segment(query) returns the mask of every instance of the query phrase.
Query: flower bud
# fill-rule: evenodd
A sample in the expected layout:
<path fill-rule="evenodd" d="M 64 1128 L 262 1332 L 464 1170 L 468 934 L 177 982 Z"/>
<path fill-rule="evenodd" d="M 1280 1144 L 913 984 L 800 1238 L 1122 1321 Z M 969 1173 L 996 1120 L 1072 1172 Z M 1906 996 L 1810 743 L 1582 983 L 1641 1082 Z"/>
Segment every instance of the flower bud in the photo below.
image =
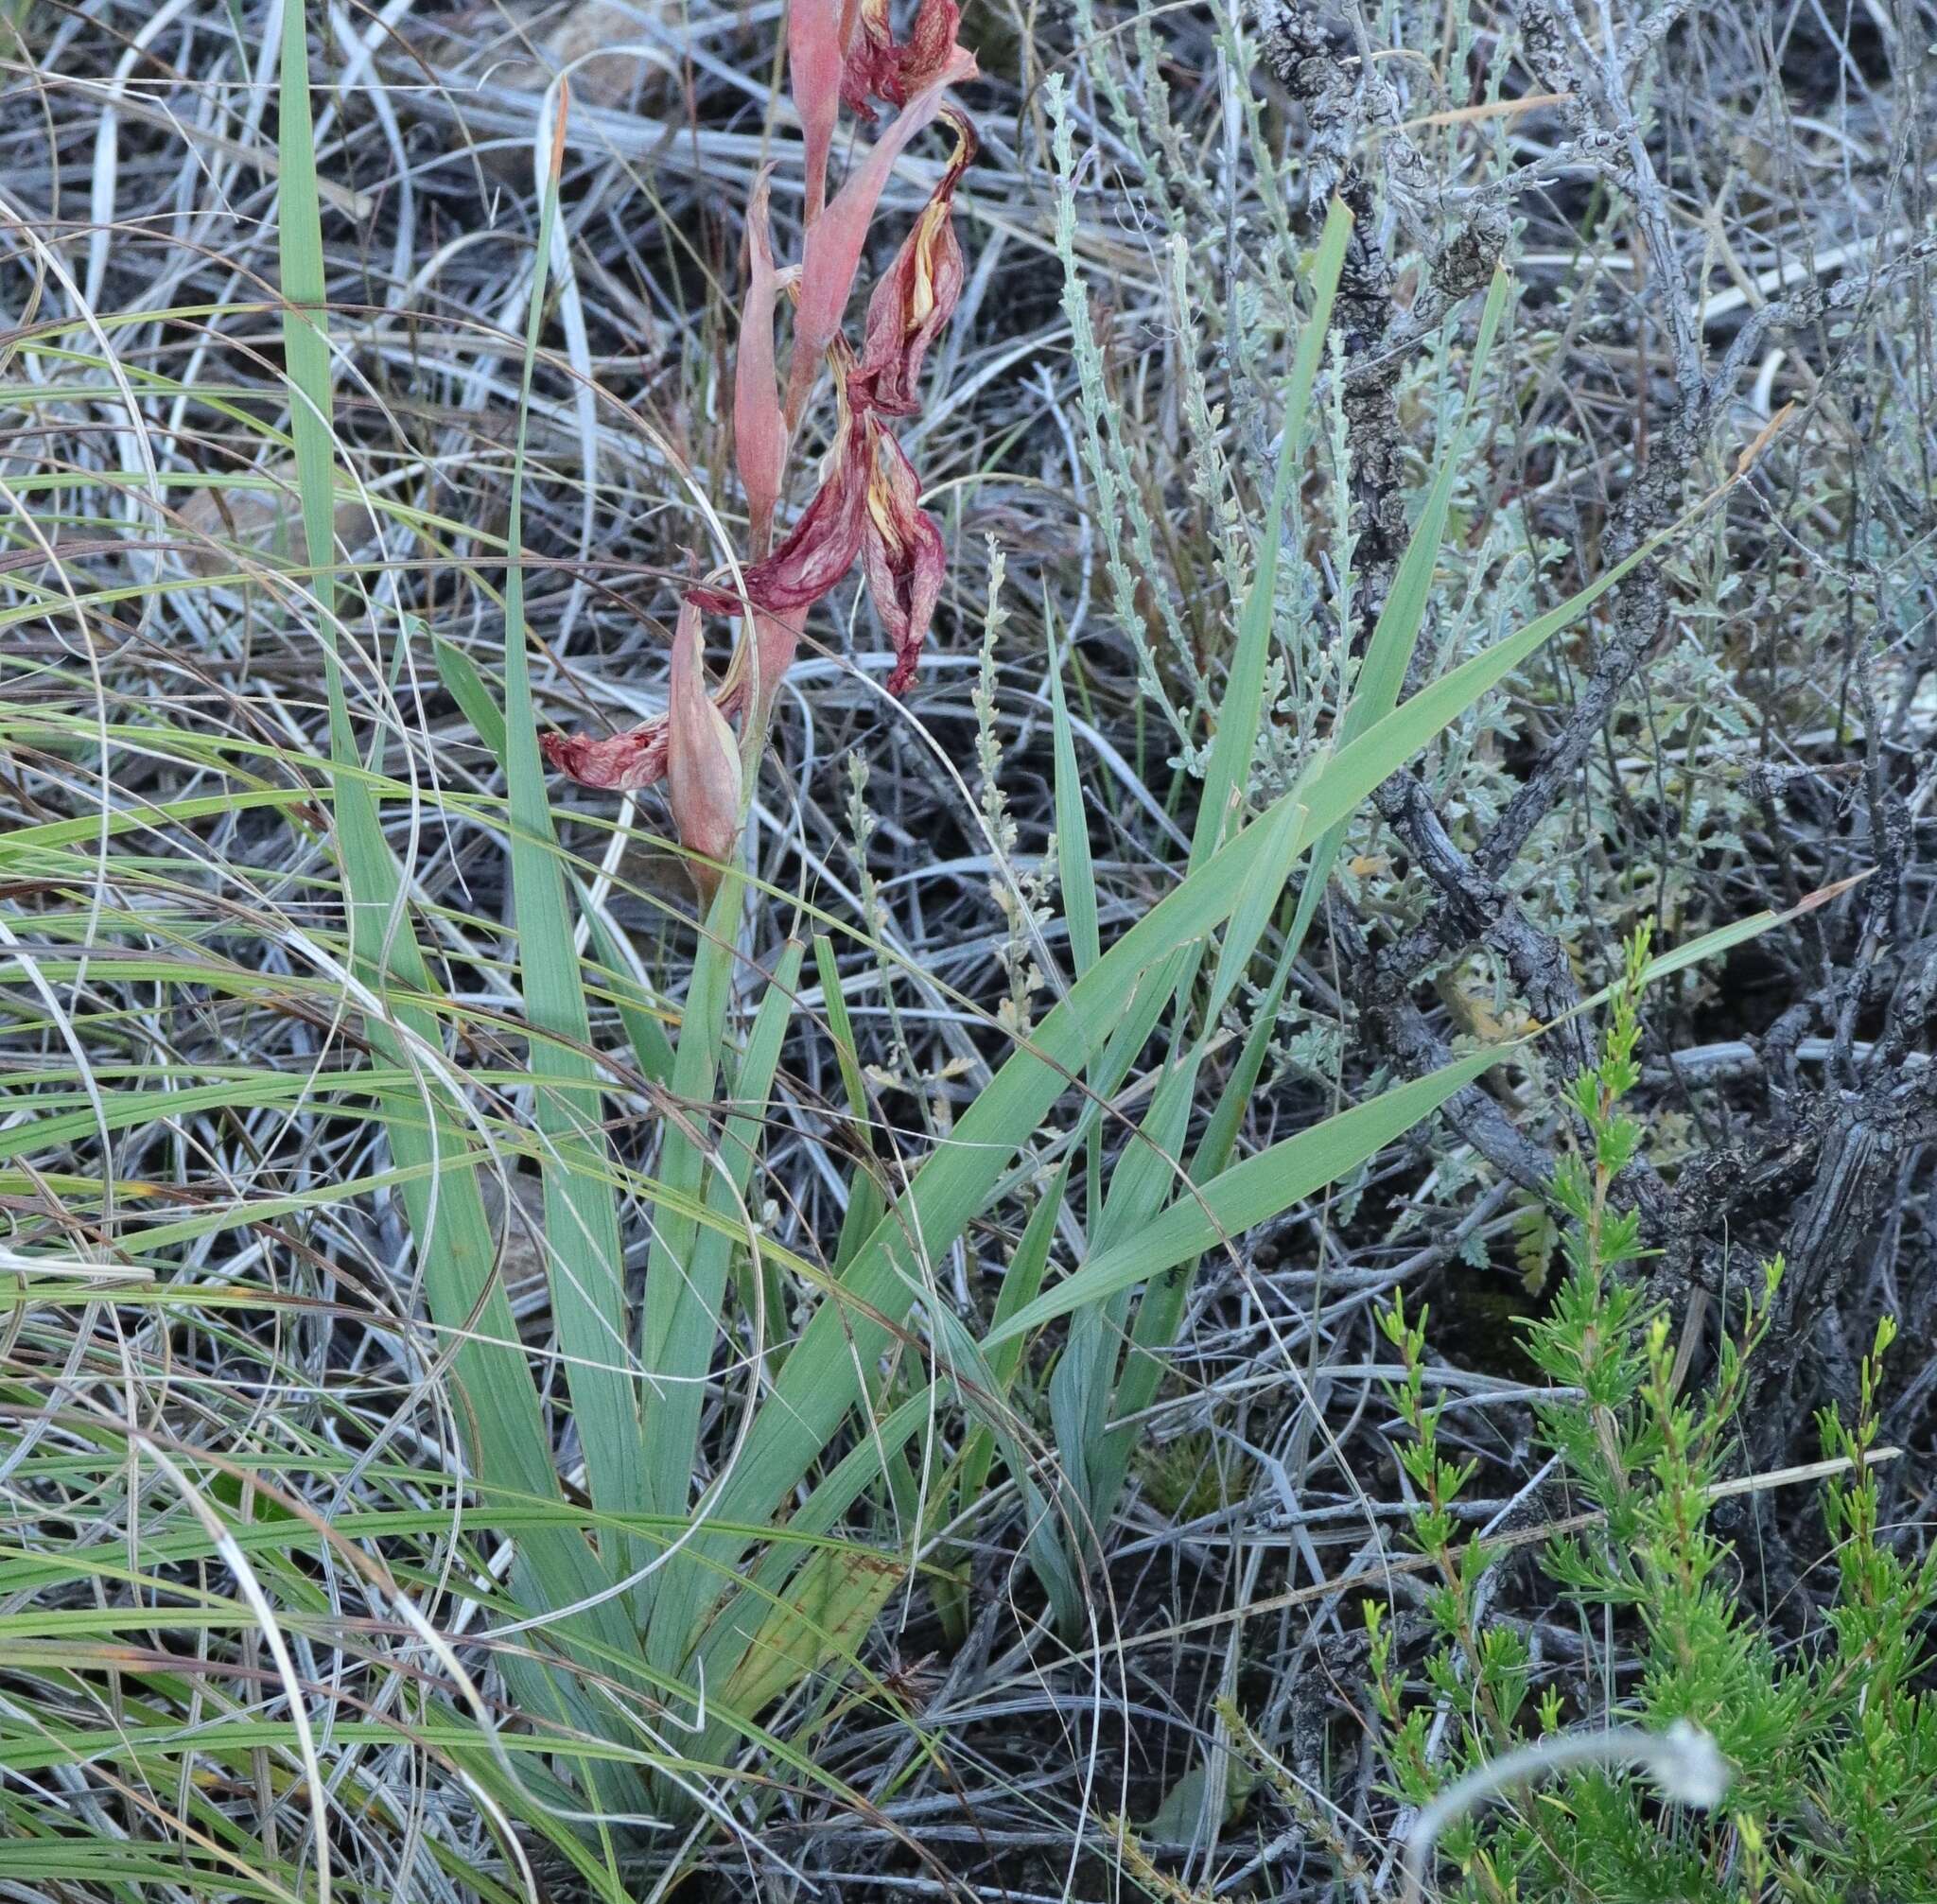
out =
<path fill-rule="evenodd" d="M 731 857 L 740 830 L 742 766 L 738 739 L 707 691 L 700 648 L 701 611 L 695 604 L 683 603 L 672 645 L 666 775 L 669 801 L 679 840 L 690 852 L 723 863 Z M 688 869 L 704 900 L 709 900 L 721 878 L 719 866 L 690 862 Z"/>

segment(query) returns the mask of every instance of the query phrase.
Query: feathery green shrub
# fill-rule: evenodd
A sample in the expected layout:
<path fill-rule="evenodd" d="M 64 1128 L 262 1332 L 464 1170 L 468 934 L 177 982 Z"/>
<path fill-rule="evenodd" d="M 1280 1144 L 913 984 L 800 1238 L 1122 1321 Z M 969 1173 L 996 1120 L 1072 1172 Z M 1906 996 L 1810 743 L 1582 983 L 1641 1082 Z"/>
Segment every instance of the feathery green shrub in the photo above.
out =
<path fill-rule="evenodd" d="M 1429 1808 L 1454 1782 L 1531 1744 L 1572 1748 L 1597 1730 L 1635 1725 L 1663 1734 L 1679 1721 L 1712 1738 L 1731 1770 L 1726 1796 L 1713 1811 L 1665 1802 L 1650 1782 L 1605 1763 L 1576 1767 L 1553 1781 L 1507 1790 L 1447 1825 L 1437 1846 L 1450 1896 L 1487 1901 L 1578 1898 L 1640 1904 L 1781 1899 L 1787 1904 L 1876 1904 L 1937 1895 L 1937 1704 L 1927 1688 L 1921 1627 L 1937 1602 L 1937 1554 L 1907 1565 L 1879 1524 L 1876 1396 L 1893 1322 L 1878 1321 L 1853 1424 L 1824 1412 L 1825 1562 L 1806 1588 L 1809 1629 L 1800 1645 L 1786 1645 L 1742 1592 L 1732 1545 L 1714 1527 L 1749 1364 L 1763 1337 L 1782 1263 L 1770 1263 L 1743 1294 L 1705 1385 L 1684 1384 L 1674 1324 L 1631 1272 L 1642 1258 L 1636 1219 L 1611 1193 L 1644 1134 L 1619 1105 L 1638 1080 L 1636 997 L 1648 956 L 1644 932 L 1633 936 L 1597 1064 L 1579 1074 L 1570 1095 L 1585 1139 L 1556 1177 L 1568 1272 L 1550 1311 L 1529 1329 L 1528 1353 L 1554 1388 L 1538 1412 L 1567 1495 L 1586 1504 L 1580 1526 L 1548 1540 L 1541 1569 L 1587 1645 L 1588 1669 L 1565 1683 L 1531 1652 L 1523 1624 L 1489 1615 L 1501 1549 L 1477 1540 L 1456 1544 L 1454 1508 L 1475 1470 L 1444 1453 L 1425 1360 L 1425 1319 L 1395 1301 L 1382 1319 L 1405 1371 L 1389 1391 L 1408 1435 L 1398 1455 L 1413 1494 L 1410 1542 L 1427 1563 L 1424 1611 L 1432 1640 L 1421 1685 L 1404 1671 L 1393 1625 L 1377 1603 L 1368 1604 L 1378 1749 L 1390 1787 L 1407 1808 Z"/>

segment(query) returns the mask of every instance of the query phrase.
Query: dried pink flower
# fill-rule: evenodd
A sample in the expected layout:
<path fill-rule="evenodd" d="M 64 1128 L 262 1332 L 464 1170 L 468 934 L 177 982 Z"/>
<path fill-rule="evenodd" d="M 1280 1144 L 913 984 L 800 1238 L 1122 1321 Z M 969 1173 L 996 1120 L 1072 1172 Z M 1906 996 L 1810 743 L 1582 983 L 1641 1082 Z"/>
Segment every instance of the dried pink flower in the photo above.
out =
<path fill-rule="evenodd" d="M 573 780 L 592 788 L 615 791 L 640 790 L 660 782 L 669 773 L 671 746 L 670 712 L 613 736 L 541 734 L 540 746 L 549 763 Z M 754 612 L 755 639 L 737 648 L 725 680 L 713 701 L 723 718 L 744 714 L 750 677 L 757 657 L 760 698 L 769 705 L 792 664 L 804 630 L 805 608 L 777 614 Z M 707 594 L 696 590 L 692 607 L 707 605 Z"/>
<path fill-rule="evenodd" d="M 862 552 L 869 596 L 894 645 L 896 659 L 886 691 L 899 697 L 912 683 L 925 636 L 940 593 L 946 568 L 946 549 L 937 524 L 918 507 L 920 484 L 912 463 L 890 433 L 871 415 L 867 420 L 875 450 L 867 493 L 867 516 Z"/>
<path fill-rule="evenodd" d="M 840 424 L 816 496 L 779 549 L 743 572 L 743 595 L 707 585 L 688 590 L 687 602 L 719 614 L 754 611 L 756 619 L 800 613 L 844 578 L 859 556 L 873 602 L 898 655 L 888 690 L 899 695 L 911 680 L 945 573 L 945 548 L 937 524 L 918 507 L 920 485 L 916 472 L 872 403 L 845 347 L 836 347 Z M 769 646 L 777 654 L 782 638 L 797 637 L 797 622 L 776 631 L 762 641 L 761 674 L 767 680 Z"/>
<path fill-rule="evenodd" d="M 870 298 L 859 366 L 857 397 L 883 415 L 912 415 L 918 407 L 916 387 L 927 350 L 947 325 L 958 303 L 965 279 L 964 260 L 951 218 L 956 185 L 977 148 L 974 131 L 965 116 L 951 107 L 940 114 L 955 133 L 956 146 L 942 177 L 886 273 L 880 279 Z"/>

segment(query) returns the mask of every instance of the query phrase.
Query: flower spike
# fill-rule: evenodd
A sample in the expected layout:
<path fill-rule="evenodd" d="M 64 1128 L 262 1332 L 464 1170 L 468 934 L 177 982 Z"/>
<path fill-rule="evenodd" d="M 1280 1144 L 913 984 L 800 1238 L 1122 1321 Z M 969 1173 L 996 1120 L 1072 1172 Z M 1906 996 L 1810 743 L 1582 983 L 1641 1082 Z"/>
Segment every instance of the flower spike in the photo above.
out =
<path fill-rule="evenodd" d="M 958 44 L 960 0 L 920 0 L 905 42 L 895 41 L 888 0 L 787 0 L 789 78 L 804 138 L 805 242 L 798 270 L 779 271 L 771 245 L 768 172 L 759 175 L 747 208 L 747 283 L 734 368 L 732 449 L 753 528 L 738 589 L 700 582 L 684 587 L 672 651 L 668 713 L 616 735 L 541 735 L 546 760 L 582 785 L 628 792 L 665 780 L 679 837 L 697 854 L 723 861 L 739 835 L 743 746 L 760 744 L 775 696 L 804 637 L 807 611 L 860 564 L 875 610 L 895 649 L 888 690 L 899 695 L 911 684 L 946 573 L 942 532 L 920 507 L 920 478 L 891 430 L 892 419 L 914 414 L 924 358 L 958 306 L 966 275 L 952 218 L 953 195 L 977 146 L 971 126 L 942 96 L 978 75 L 974 55 Z M 869 301 L 859 358 L 843 336 L 844 316 L 881 198 L 907 144 L 940 115 L 954 132 L 954 153 Z M 814 495 L 778 547 L 771 547 L 794 433 L 824 360 L 833 372 L 838 418 Z M 833 135 L 843 100 L 872 122 L 874 100 L 899 108 L 829 201 L 826 185 Z M 703 613 L 733 614 L 742 621 L 732 662 L 718 691 L 708 694 L 700 638 Z M 794 298 L 794 344 L 784 403 L 780 402 L 774 327 L 782 288 Z M 696 872 L 703 892 L 717 882 Z"/>

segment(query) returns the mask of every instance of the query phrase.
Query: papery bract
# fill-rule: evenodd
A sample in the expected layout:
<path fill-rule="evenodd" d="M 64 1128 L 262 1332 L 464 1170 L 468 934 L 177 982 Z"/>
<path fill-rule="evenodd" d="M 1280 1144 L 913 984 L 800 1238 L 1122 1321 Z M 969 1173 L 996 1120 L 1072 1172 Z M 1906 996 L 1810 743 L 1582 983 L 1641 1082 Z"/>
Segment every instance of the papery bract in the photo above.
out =
<path fill-rule="evenodd" d="M 896 658 L 886 690 L 899 697 L 911 684 L 946 571 L 946 550 L 938 526 L 918 505 L 921 485 L 912 463 L 889 432 L 871 416 L 867 421 L 874 446 L 867 496 L 867 518 L 861 554 L 870 597 L 894 646 Z"/>
<path fill-rule="evenodd" d="M 892 169 L 909 141 L 940 113 L 944 89 L 976 77 L 974 56 L 956 46 L 930 83 L 908 102 L 850 175 L 806 236 L 794 323 L 794 343 L 787 407 L 789 425 L 797 421 L 824 353 L 837 336 L 871 222 Z"/>
<path fill-rule="evenodd" d="M 844 80 L 845 56 L 850 22 L 843 0 L 788 0 L 787 24 L 789 79 L 796 112 L 802 124 L 806 169 L 806 223 L 814 223 L 824 206 L 828 167 Z"/>
<path fill-rule="evenodd" d="M 778 284 L 770 239 L 768 170 L 760 170 L 749 205 L 747 231 L 749 271 L 735 362 L 734 426 L 736 464 L 748 505 L 752 531 L 751 547 L 757 555 L 766 552 L 783 476 L 788 434 L 780 406 L 775 356 L 774 330 Z"/>
<path fill-rule="evenodd" d="M 707 692 L 700 649 L 701 617 L 697 605 L 683 603 L 673 640 L 667 725 L 668 738 L 666 775 L 669 803 L 681 844 L 710 861 L 726 861 L 739 834 L 742 767 L 739 746 L 732 730 Z M 688 869 L 704 896 L 709 897 L 720 880 L 718 867 L 692 864 Z"/>
<path fill-rule="evenodd" d="M 918 407 L 916 387 L 927 350 L 948 323 L 960 298 L 965 277 L 963 257 L 952 221 L 952 203 L 957 183 L 975 151 L 974 131 L 963 114 L 949 108 L 942 115 L 956 134 L 956 148 L 940 181 L 886 273 L 871 294 L 857 375 L 856 397 L 884 415 L 912 415 Z"/>

